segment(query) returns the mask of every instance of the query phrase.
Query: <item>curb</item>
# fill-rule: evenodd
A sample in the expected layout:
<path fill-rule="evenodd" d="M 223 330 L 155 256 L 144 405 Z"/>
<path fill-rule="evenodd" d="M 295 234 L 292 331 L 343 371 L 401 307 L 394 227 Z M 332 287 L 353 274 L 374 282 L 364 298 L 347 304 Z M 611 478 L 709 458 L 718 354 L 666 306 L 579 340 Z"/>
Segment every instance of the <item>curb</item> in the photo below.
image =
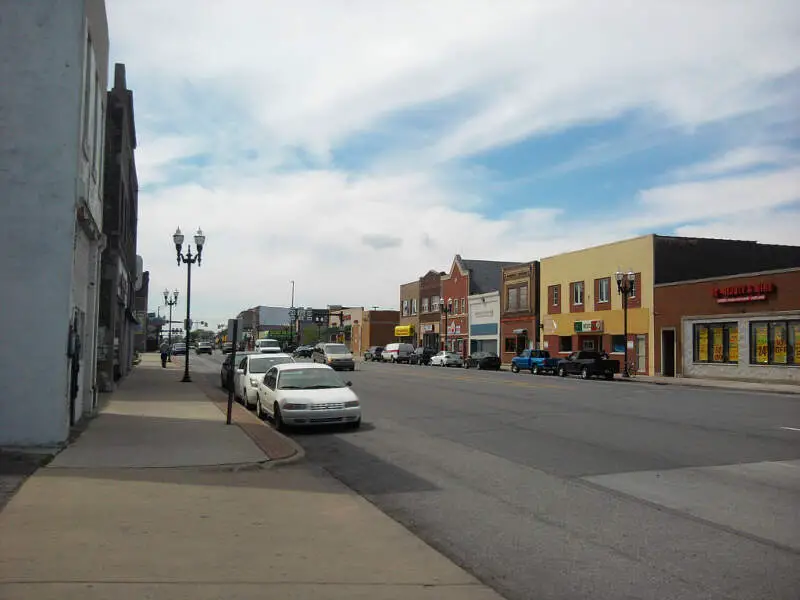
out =
<path fill-rule="evenodd" d="M 615 377 L 614 381 L 626 383 L 639 383 L 677 388 L 684 388 L 727 391 L 742 392 L 779 394 L 786 396 L 800 396 L 800 389 L 796 390 L 790 390 L 762 388 L 745 388 L 738 385 L 723 385 L 696 383 L 678 383 L 672 382 L 651 380 L 644 377 L 640 378 L 635 376 L 629 378 Z M 735 384 L 746 383 L 753 385 L 759 385 L 752 382 L 730 382 Z M 684 381 L 691 378 L 683 378 Z"/>

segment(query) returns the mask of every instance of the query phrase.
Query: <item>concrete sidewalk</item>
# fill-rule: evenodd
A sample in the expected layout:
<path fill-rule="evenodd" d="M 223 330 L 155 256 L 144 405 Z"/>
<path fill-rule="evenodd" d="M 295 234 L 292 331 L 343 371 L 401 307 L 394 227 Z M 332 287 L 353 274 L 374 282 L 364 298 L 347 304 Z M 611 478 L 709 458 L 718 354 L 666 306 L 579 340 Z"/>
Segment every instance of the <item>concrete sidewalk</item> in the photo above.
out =
<path fill-rule="evenodd" d="M 224 416 L 195 384 L 180 383 L 177 366 L 162 370 L 157 361 L 145 360 L 136 368 L 77 442 L 30 478 L 0 514 L 0 597 L 5 600 L 182 599 L 192 600 L 278 598 L 302 600 L 387 599 L 500 600 L 496 594 L 326 473 L 300 462 L 269 469 L 268 457 L 242 428 L 224 425 Z"/>
<path fill-rule="evenodd" d="M 620 380 L 661 385 L 669 385 L 691 387 L 725 389 L 761 393 L 766 392 L 788 394 L 800 394 L 800 385 L 784 383 L 774 383 L 726 380 L 685 377 L 669 377 L 642 375 L 637 375 L 629 379 L 619 378 Z"/>

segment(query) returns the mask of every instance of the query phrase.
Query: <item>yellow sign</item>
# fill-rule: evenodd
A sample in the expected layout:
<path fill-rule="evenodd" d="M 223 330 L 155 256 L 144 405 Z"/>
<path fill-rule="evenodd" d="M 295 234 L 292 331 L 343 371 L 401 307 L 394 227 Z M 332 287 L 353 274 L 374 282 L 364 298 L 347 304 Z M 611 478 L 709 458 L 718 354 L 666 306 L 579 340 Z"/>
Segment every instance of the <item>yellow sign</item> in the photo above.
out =
<path fill-rule="evenodd" d="M 723 328 L 721 326 L 712 328 L 713 362 L 723 362 L 724 358 L 723 345 Z"/>
<path fill-rule="evenodd" d="M 800 365 L 800 324 L 793 325 L 794 335 L 794 364 Z"/>
<path fill-rule="evenodd" d="M 734 362 L 738 363 L 738 346 L 739 342 L 738 337 L 738 326 L 731 326 L 729 329 L 729 348 L 728 352 L 729 358 L 729 362 Z"/>
<path fill-rule="evenodd" d="M 699 340 L 698 357 L 698 361 L 703 362 L 708 362 L 708 331 L 706 327 L 700 327 L 698 333 Z"/>
<path fill-rule="evenodd" d="M 768 327 L 766 323 L 765 324 L 756 326 L 755 328 L 756 354 L 756 362 L 760 364 L 767 364 L 769 361 L 769 348 Z"/>
<path fill-rule="evenodd" d="M 406 325 L 404 326 L 396 326 L 393 334 L 397 337 L 408 337 L 414 335 L 414 325 Z"/>
<path fill-rule="evenodd" d="M 776 324 L 773 326 L 774 336 L 774 362 L 782 364 L 786 364 L 787 360 L 787 340 L 785 324 Z"/>

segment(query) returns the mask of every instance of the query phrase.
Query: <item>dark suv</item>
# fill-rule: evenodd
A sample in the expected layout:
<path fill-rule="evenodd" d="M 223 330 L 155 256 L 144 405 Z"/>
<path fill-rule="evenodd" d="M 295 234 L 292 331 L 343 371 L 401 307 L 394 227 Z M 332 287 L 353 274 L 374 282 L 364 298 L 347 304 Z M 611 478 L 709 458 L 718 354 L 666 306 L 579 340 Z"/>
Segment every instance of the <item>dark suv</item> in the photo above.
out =
<path fill-rule="evenodd" d="M 432 356 L 433 356 L 437 353 L 436 350 L 430 348 L 418 347 L 410 354 L 409 359 L 409 364 L 425 365 L 429 365 Z"/>
<path fill-rule="evenodd" d="M 364 354 L 364 361 L 382 361 L 382 354 L 384 347 L 382 346 L 371 346 Z"/>

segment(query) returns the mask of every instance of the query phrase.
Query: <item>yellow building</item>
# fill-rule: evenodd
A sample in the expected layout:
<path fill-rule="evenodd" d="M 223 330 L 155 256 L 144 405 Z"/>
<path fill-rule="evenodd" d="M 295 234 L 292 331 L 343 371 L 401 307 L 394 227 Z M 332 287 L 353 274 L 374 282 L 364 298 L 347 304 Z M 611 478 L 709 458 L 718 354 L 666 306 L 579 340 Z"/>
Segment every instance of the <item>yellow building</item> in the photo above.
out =
<path fill-rule="evenodd" d="M 541 347 L 557 357 L 579 350 L 596 350 L 608 352 L 611 358 L 619 359 L 622 371 L 627 346 L 627 362 L 634 364 L 639 373 L 650 373 L 650 365 L 654 364 L 653 313 L 654 291 L 654 235 L 640 237 L 545 258 L 540 261 L 540 285 Z M 624 335 L 623 296 L 619 293 L 615 273 L 632 273 L 632 292 L 628 299 L 628 332 L 627 345 Z"/>

